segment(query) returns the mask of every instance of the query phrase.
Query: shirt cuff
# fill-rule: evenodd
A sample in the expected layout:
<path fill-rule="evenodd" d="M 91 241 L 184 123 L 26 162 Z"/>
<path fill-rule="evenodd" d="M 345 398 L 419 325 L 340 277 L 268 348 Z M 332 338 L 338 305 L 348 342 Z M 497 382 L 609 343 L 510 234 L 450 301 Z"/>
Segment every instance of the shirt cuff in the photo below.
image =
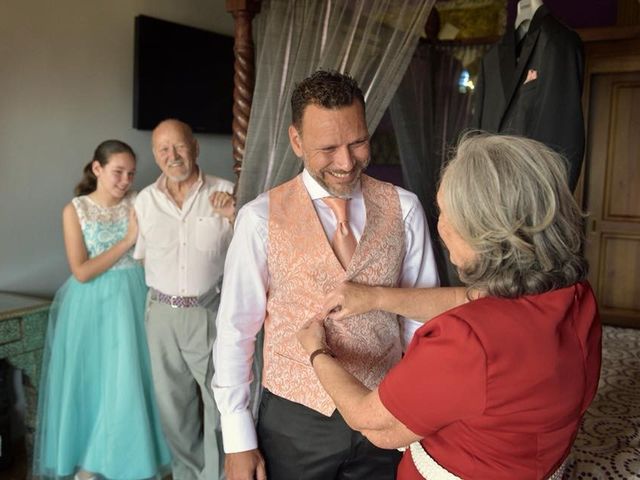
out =
<path fill-rule="evenodd" d="M 404 352 L 409 345 L 415 333 L 418 329 L 425 324 L 409 318 L 404 317 L 400 317 L 402 320 L 402 348 Z"/>
<path fill-rule="evenodd" d="M 258 445 L 256 431 L 252 416 L 250 411 L 246 410 L 221 416 L 221 425 L 224 449 L 225 453 L 236 453 L 256 449 Z"/>

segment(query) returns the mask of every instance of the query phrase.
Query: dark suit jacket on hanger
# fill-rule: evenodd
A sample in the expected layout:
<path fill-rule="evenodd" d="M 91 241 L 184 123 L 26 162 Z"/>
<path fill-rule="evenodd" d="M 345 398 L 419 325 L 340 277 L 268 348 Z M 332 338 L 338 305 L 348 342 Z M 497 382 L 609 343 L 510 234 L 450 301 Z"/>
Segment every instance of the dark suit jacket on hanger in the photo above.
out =
<path fill-rule="evenodd" d="M 584 124 L 581 102 L 584 65 L 582 43 L 577 34 L 554 18 L 543 4 L 534 14 L 528 31 L 522 42 L 520 56 L 517 60 L 517 42 L 513 26 L 509 27 L 501 41 L 490 49 L 483 59 L 482 66 L 474 96 L 474 110 L 472 127 L 496 133 L 518 134 L 543 142 L 568 158 L 569 187 L 573 190 L 578 180 L 584 152 Z"/>

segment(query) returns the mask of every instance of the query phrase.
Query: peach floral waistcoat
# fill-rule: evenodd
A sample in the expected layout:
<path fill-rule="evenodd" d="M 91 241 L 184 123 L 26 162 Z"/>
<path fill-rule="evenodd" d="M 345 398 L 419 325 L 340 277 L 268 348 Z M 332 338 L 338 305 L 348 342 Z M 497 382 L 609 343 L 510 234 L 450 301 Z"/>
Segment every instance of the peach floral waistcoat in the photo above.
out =
<path fill-rule="evenodd" d="M 265 325 L 263 385 L 275 394 L 306 406 L 328 416 L 334 411 L 335 405 L 319 383 L 306 354 L 296 339 L 296 333 L 304 322 L 319 313 L 324 296 L 342 281 L 347 280 L 370 285 L 397 286 L 405 253 L 403 221 L 398 194 L 393 186 L 363 175 L 361 180 L 366 212 L 366 226 L 346 272 L 335 255 L 300 176 L 271 190 L 269 200 L 268 266 L 270 278 Z M 396 316 L 386 312 L 374 311 L 339 322 L 327 321 L 327 337 L 328 345 L 345 368 L 369 388 L 375 388 L 389 369 L 399 361 L 401 354 L 400 327 Z"/>

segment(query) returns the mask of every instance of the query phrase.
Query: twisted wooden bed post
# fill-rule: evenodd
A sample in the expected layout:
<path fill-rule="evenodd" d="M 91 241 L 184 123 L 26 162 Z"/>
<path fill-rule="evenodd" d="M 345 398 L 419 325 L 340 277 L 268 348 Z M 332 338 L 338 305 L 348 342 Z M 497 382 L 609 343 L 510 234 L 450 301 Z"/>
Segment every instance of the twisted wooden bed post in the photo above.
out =
<path fill-rule="evenodd" d="M 233 15 L 235 23 L 235 36 L 234 52 L 235 56 L 234 75 L 232 142 L 234 164 L 233 168 L 237 178 L 241 175 L 242 163 L 244 157 L 246 140 L 255 80 L 254 57 L 254 47 L 252 37 L 252 20 L 260 8 L 260 0 L 226 0 L 226 10 Z"/>

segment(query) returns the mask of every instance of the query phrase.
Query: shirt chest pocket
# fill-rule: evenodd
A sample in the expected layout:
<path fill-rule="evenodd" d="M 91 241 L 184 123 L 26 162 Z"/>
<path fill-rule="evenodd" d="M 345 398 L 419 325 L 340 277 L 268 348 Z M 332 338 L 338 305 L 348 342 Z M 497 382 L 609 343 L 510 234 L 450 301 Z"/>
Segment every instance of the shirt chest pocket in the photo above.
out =
<path fill-rule="evenodd" d="M 195 245 L 196 249 L 213 257 L 219 255 L 226 247 L 226 240 L 229 229 L 228 222 L 226 219 L 218 215 L 213 216 L 197 217 L 195 228 Z"/>

